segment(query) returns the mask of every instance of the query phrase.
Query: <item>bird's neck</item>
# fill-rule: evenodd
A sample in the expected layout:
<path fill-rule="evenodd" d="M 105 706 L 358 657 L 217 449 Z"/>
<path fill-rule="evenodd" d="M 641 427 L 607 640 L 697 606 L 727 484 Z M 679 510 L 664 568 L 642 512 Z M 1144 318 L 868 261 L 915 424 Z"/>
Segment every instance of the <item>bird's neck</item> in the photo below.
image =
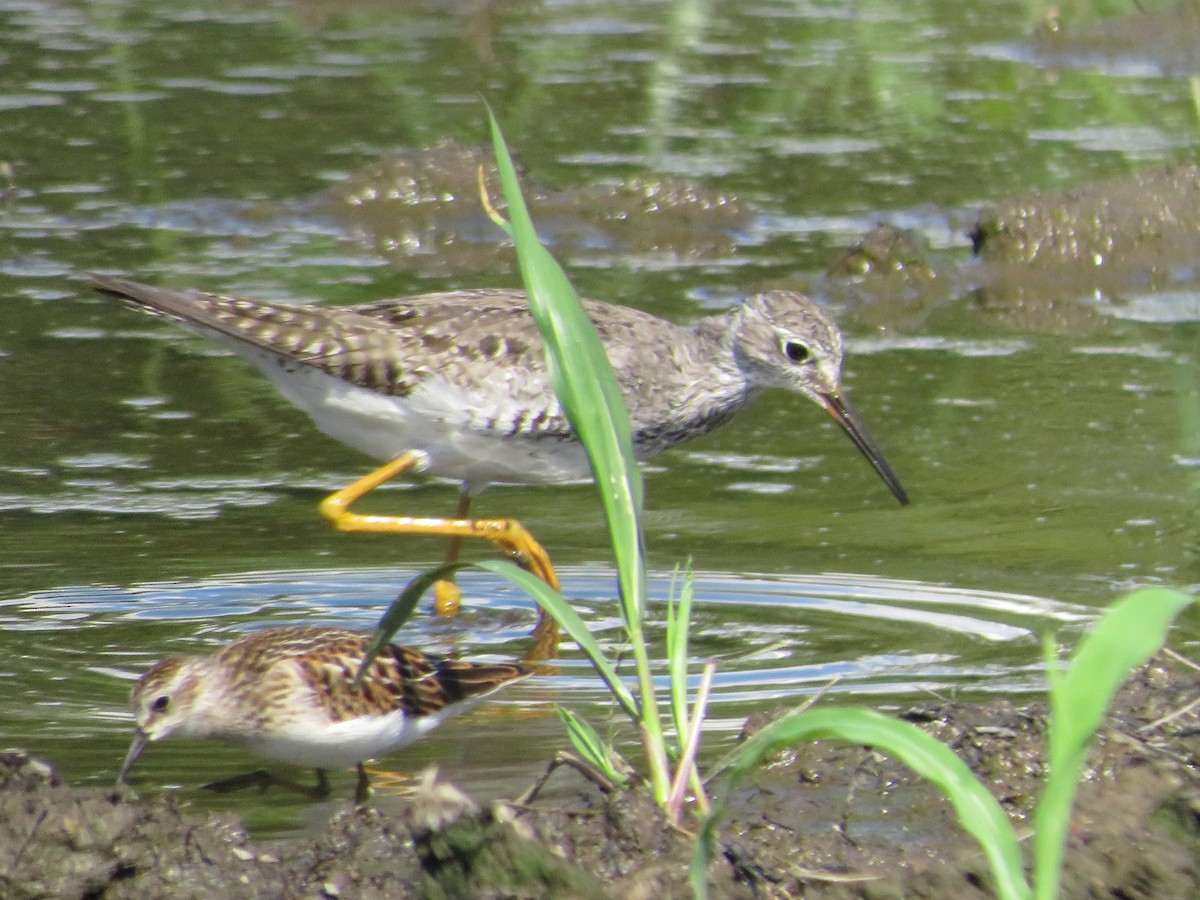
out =
<path fill-rule="evenodd" d="M 741 307 L 736 307 L 727 312 L 704 317 L 697 322 L 694 327 L 695 332 L 702 342 L 712 345 L 714 349 L 720 349 L 723 354 L 732 357 L 735 331 L 737 323 L 741 315 Z"/>
<path fill-rule="evenodd" d="M 737 310 L 731 313 L 703 318 L 694 327 L 695 341 L 681 342 L 687 357 L 679 359 L 677 384 L 670 397 L 670 409 L 666 413 L 635 424 L 640 453 L 644 456 L 652 455 L 683 440 L 709 432 L 722 425 L 753 400 L 759 391 L 748 382 L 735 357 L 733 331 Z"/>
<path fill-rule="evenodd" d="M 192 681 L 192 692 L 189 699 L 190 709 L 187 724 L 180 732 L 192 737 L 227 737 L 223 725 L 229 718 L 238 693 L 232 690 L 225 670 L 215 664 L 212 658 L 199 658 L 195 664 L 195 676 Z"/>
<path fill-rule="evenodd" d="M 739 306 L 726 313 L 706 317 L 695 323 L 694 330 L 697 340 L 695 349 L 700 355 L 705 373 L 703 388 L 707 391 L 709 404 L 722 409 L 717 414 L 727 417 L 749 403 L 758 393 L 748 381 L 737 359 L 735 340 L 741 311 Z M 702 385 L 696 382 L 695 389 L 700 390 Z"/>

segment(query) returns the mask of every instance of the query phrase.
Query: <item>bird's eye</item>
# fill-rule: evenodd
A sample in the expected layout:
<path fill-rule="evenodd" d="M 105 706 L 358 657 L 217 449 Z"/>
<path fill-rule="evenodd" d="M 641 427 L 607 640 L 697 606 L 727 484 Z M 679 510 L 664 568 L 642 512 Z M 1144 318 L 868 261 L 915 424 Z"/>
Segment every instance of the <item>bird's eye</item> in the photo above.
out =
<path fill-rule="evenodd" d="M 811 352 L 807 346 L 800 342 L 786 339 L 783 343 L 783 351 L 790 361 L 797 363 L 803 363 L 807 361 L 811 358 Z"/>
<path fill-rule="evenodd" d="M 150 707 L 153 712 L 162 712 L 166 710 L 170 703 L 170 698 L 165 694 L 154 699 L 151 704 Z"/>

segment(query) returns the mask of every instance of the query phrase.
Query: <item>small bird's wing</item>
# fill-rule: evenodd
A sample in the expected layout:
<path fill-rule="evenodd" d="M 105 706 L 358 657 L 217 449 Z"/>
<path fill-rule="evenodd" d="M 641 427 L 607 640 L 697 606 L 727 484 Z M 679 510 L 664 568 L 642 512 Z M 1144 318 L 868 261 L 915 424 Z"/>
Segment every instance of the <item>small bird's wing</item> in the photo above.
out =
<path fill-rule="evenodd" d="M 217 654 L 216 663 L 220 669 L 242 673 L 245 680 L 256 681 L 280 664 L 314 653 L 350 653 L 360 645 L 364 646 L 365 636 L 357 632 L 341 629 L 317 626 L 286 626 L 265 629 L 245 636 L 224 646 Z"/>
<path fill-rule="evenodd" d="M 423 717 L 434 715 L 453 705 L 480 697 L 533 672 L 530 667 L 520 663 L 477 663 L 444 658 L 399 645 L 390 645 L 380 652 L 366 672 L 360 688 L 354 684 L 370 635 L 337 629 L 297 627 L 271 630 L 236 641 L 222 651 L 222 656 L 236 656 L 236 669 L 244 679 L 256 682 L 260 692 L 276 682 L 282 691 L 294 689 L 293 676 L 298 675 L 335 722 L 401 710 L 408 716 Z"/>

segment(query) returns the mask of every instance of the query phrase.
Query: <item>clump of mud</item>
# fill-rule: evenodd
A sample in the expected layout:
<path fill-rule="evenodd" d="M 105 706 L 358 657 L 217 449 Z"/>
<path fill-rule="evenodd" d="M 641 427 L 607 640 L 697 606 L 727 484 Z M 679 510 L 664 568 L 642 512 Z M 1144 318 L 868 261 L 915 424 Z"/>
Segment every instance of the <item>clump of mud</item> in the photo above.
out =
<path fill-rule="evenodd" d="M 1115 301 L 1147 291 L 1184 288 L 1195 280 L 1194 261 L 1200 253 L 1200 167 L 1192 164 L 1145 169 L 1129 176 L 1087 183 L 1061 192 L 1035 192 L 1014 196 L 982 210 L 969 234 L 978 260 L 978 312 L 1014 328 L 1059 333 L 1085 333 L 1098 325 L 1090 300 L 1101 296 Z"/>
<path fill-rule="evenodd" d="M 491 150 L 447 140 L 409 153 L 376 161 L 301 205 L 298 211 L 308 216 L 335 222 L 357 240 L 407 270 L 429 275 L 485 274 L 511 269 L 512 251 L 496 240 L 498 231 L 487 217 L 479 199 L 481 177 L 491 202 L 503 209 L 503 196 Z M 720 258 L 734 253 L 733 231 L 746 226 L 750 219 L 735 196 L 679 178 L 629 176 L 558 190 L 545 189 L 525 178 L 526 198 L 539 229 L 560 252 L 581 256 L 613 254 L 663 257 L 675 260 Z"/>
<path fill-rule="evenodd" d="M 1131 175 L 1083 183 L 1061 191 L 1028 191 L 990 203 L 981 209 L 947 215 L 954 230 L 962 226 L 973 250 L 973 259 L 964 266 L 932 248 L 925 236 L 886 223 L 875 226 L 830 265 L 819 283 L 802 283 L 801 288 L 851 310 L 859 321 L 875 329 L 915 330 L 935 309 L 965 298 L 974 314 L 1003 328 L 1035 333 L 1086 334 L 1105 327 L 1110 315 L 1138 296 L 1154 291 L 1194 292 L 1199 277 L 1196 261 L 1200 256 L 1200 165 L 1181 164 L 1143 169 Z"/>
<path fill-rule="evenodd" d="M 467 897 L 688 897 L 689 836 L 670 830 L 643 789 L 607 796 L 588 788 L 567 806 L 495 804 L 482 809 L 452 786 L 427 776 L 405 815 L 396 818 L 371 809 L 346 809 L 313 838 L 256 842 L 233 817 L 189 813 L 172 797 L 140 801 L 60 784 L 50 766 L 14 750 L 0 754 L 0 897 L 13 898 L 71 897 L 108 898 Z M 970 898 L 991 896 L 988 868 L 980 850 L 958 827 L 948 803 L 903 767 L 869 749 L 821 744 L 801 745 L 781 755 L 732 796 L 708 879 L 713 897 Z M 1123 689 L 1097 742 L 1073 817 L 1061 897 L 1153 898 L 1200 896 L 1200 703 L 1200 674 L 1165 657 L 1144 669 Z M 901 712 L 955 749 L 992 790 L 1019 829 L 1028 823 L 1041 786 L 1045 711 L 996 700 L 982 704 L 936 703 Z"/>
<path fill-rule="evenodd" d="M 1011 198 L 983 211 L 970 234 L 976 254 L 989 262 L 1020 262 L 1047 265 L 1078 263 L 1088 266 L 1145 261 L 1200 247 L 1200 166 L 1184 165 L 1146 169 L 1130 176 L 1085 184 L 1058 194 L 1032 193 Z"/>

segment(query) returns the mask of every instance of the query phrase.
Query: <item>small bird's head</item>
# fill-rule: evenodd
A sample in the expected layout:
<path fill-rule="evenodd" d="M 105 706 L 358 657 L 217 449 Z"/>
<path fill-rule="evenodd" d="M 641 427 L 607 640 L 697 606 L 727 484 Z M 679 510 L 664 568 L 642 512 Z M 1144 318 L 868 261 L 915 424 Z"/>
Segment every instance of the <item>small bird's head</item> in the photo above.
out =
<path fill-rule="evenodd" d="M 844 350 L 842 333 L 815 303 L 802 294 L 786 291 L 770 291 L 750 297 L 735 314 L 733 348 L 739 366 L 753 384 L 759 387 L 781 387 L 806 396 L 824 408 L 834 419 L 883 480 L 901 505 L 908 502 L 906 493 L 859 417 L 846 401 L 841 384 L 841 369 Z"/>
<path fill-rule="evenodd" d="M 160 661 L 141 677 L 133 689 L 130 702 L 135 718 L 135 736 L 118 776 L 118 783 L 123 782 L 148 743 L 166 738 L 179 731 L 189 732 L 193 724 L 193 711 L 199 685 L 196 669 L 197 657 L 173 656 Z"/>

